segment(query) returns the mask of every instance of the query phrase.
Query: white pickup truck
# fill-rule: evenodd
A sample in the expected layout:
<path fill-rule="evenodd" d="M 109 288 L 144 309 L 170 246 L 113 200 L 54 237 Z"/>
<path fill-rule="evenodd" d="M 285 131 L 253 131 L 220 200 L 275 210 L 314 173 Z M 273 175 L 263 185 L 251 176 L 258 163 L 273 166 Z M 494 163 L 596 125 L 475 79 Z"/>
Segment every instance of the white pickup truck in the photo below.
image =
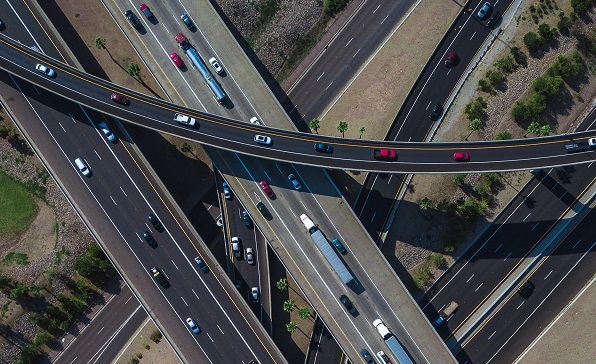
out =
<path fill-rule="evenodd" d="M 187 126 L 193 127 L 196 123 L 196 119 L 186 115 L 178 113 L 176 113 L 174 119 L 174 121 L 178 122 L 180 124 Z"/>

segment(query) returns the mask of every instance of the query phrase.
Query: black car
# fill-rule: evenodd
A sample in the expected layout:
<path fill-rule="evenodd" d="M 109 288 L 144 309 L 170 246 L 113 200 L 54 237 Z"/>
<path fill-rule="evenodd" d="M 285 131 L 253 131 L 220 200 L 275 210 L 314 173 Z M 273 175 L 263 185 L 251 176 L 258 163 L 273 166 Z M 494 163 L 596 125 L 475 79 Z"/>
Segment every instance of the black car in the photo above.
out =
<path fill-rule="evenodd" d="M 269 216 L 269 212 L 265 205 L 261 202 L 258 202 L 256 205 L 257 208 L 261 214 L 265 217 Z"/>
<path fill-rule="evenodd" d="M 127 10 L 124 14 L 134 28 L 139 29 L 143 26 L 142 25 L 136 16 L 131 10 Z"/>
<path fill-rule="evenodd" d="M 374 364 L 375 362 L 373 358 L 367 350 L 368 349 L 362 349 L 360 352 L 361 355 L 368 364 Z"/>
<path fill-rule="evenodd" d="M 501 15 L 502 14 L 498 11 L 495 11 L 489 20 L 488 19 L 487 25 L 490 29 L 494 29 L 495 27 L 498 23 L 500 19 Z"/>
<path fill-rule="evenodd" d="M 315 143 L 314 145 L 314 149 L 318 152 L 330 154 L 333 152 L 333 146 L 329 144 L 319 143 Z"/>
<path fill-rule="evenodd" d="M 529 297 L 533 292 L 535 288 L 535 286 L 532 282 L 528 280 L 518 291 L 519 294 L 525 299 L 529 298 Z"/>
<path fill-rule="evenodd" d="M 148 216 L 148 219 L 154 227 L 158 232 L 162 232 L 164 231 L 164 227 L 163 226 L 157 217 L 152 213 L 151 212 Z"/>
<path fill-rule="evenodd" d="M 187 13 L 183 13 L 181 16 L 181 19 L 185 24 L 188 28 L 189 30 L 193 30 L 195 27 L 194 23 L 192 21 Z"/>
<path fill-rule="evenodd" d="M 165 288 L 169 287 L 169 283 L 162 273 L 155 267 L 154 267 L 150 269 L 151 274 L 156 281 L 162 286 Z"/>
<path fill-rule="evenodd" d="M 441 104 L 436 104 L 432 110 L 431 114 L 429 116 L 432 121 L 436 121 L 439 117 L 441 114 L 443 110 L 443 108 Z"/>
<path fill-rule="evenodd" d="M 157 247 L 157 243 L 156 242 L 152 236 L 148 231 L 142 231 L 141 235 L 144 239 L 150 246 L 154 248 Z"/>
<path fill-rule="evenodd" d="M 345 295 L 341 295 L 340 298 L 340 300 L 342 303 L 350 313 L 352 316 L 356 317 L 358 314 L 358 312 L 353 304 L 349 298 Z"/>

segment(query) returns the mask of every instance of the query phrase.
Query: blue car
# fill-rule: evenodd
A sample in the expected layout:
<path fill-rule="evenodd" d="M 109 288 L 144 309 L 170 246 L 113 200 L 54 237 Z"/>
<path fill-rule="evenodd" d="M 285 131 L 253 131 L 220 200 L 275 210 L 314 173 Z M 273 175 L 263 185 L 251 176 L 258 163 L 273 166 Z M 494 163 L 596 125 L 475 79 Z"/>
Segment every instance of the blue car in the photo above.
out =
<path fill-rule="evenodd" d="M 198 325 L 196 324 L 192 318 L 187 318 L 186 321 L 187 324 L 193 333 L 197 334 L 200 333 L 200 329 Z"/>
<path fill-rule="evenodd" d="M 293 185 L 296 190 L 300 190 L 301 189 L 301 185 L 297 179 L 296 178 L 294 174 L 289 174 L 288 177 L 289 180 Z"/>
<path fill-rule="evenodd" d="M 232 196 L 231 194 L 231 190 L 228 184 L 224 181 L 222 185 L 223 189 L 223 191 L 224 195 L 227 200 L 231 200 Z"/>
<path fill-rule="evenodd" d="M 248 228 L 250 228 L 252 226 L 252 222 L 249 214 L 246 210 L 242 212 L 242 219 L 243 217 L 244 225 Z"/>
<path fill-rule="evenodd" d="M 333 244 L 340 254 L 346 254 L 347 251 L 346 250 L 339 240 L 336 238 L 332 240 Z"/>
<path fill-rule="evenodd" d="M 194 259 L 197 264 L 201 270 L 205 273 L 209 272 L 209 269 L 204 262 L 200 257 L 195 257 Z"/>
<path fill-rule="evenodd" d="M 484 19 L 486 16 L 490 11 L 492 7 L 491 3 L 489 2 L 485 2 L 481 9 L 478 11 L 477 15 L 479 19 Z"/>

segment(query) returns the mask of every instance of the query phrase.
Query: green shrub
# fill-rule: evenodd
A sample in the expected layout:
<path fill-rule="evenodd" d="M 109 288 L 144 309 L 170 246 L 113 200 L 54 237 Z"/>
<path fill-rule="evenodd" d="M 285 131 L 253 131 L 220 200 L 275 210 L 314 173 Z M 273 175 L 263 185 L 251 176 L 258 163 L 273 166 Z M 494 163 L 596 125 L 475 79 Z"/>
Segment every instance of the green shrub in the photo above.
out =
<path fill-rule="evenodd" d="M 457 185 L 461 184 L 465 178 L 466 176 L 467 175 L 463 173 L 459 173 L 455 175 L 454 182 Z"/>
<path fill-rule="evenodd" d="M 513 56 L 511 54 L 500 59 L 495 62 L 495 67 L 500 70 L 507 73 L 510 73 L 514 71 L 516 67 Z"/>
<path fill-rule="evenodd" d="M 435 253 L 431 255 L 430 260 L 433 266 L 437 268 L 438 268 L 442 267 L 445 262 L 444 256 L 443 255 L 438 253 Z"/>
<path fill-rule="evenodd" d="M 486 101 L 481 97 L 478 97 L 478 98 L 474 100 L 467 104 L 464 110 L 465 114 L 467 115 L 469 120 L 477 119 L 481 118 L 487 105 Z"/>
<path fill-rule="evenodd" d="M 15 263 L 19 265 L 29 265 L 28 256 L 26 253 L 14 252 L 10 252 L 8 253 L 7 253 L 3 260 L 3 265 L 8 265 L 14 262 Z"/>
<path fill-rule="evenodd" d="M 488 93 L 492 93 L 494 91 L 494 87 L 485 79 L 483 78 L 478 81 L 479 89 L 483 91 Z"/>
<path fill-rule="evenodd" d="M 543 45 L 543 41 L 542 40 L 536 33 L 532 32 L 527 32 L 529 33 L 525 34 L 523 38 L 524 44 L 528 49 L 531 53 L 532 52 L 536 50 Z"/>
<path fill-rule="evenodd" d="M 9 127 L 2 125 L 0 125 L 0 138 L 6 138 L 9 134 L 11 130 Z"/>
<path fill-rule="evenodd" d="M 161 341 L 162 337 L 162 335 L 160 331 L 158 330 L 154 330 L 156 331 L 153 331 L 150 337 L 150 338 L 154 343 L 158 343 Z"/>
<path fill-rule="evenodd" d="M 539 25 L 538 30 L 538 34 L 542 37 L 543 41 L 551 41 L 555 39 L 556 35 L 556 29 L 552 28 L 551 28 L 549 24 L 544 23 Z"/>
<path fill-rule="evenodd" d="M 419 289 L 423 287 L 428 284 L 429 281 L 432 276 L 432 274 L 429 267 L 425 264 L 423 266 L 418 269 L 415 276 L 414 281 L 415 286 Z"/>
<path fill-rule="evenodd" d="M 324 6 L 325 12 L 328 16 L 332 16 L 338 13 L 343 10 L 348 3 L 348 0 L 325 0 L 324 2 Z"/>
<path fill-rule="evenodd" d="M 539 94 L 543 95 L 548 98 L 557 95 L 563 87 L 564 83 L 563 79 L 559 76 L 552 77 L 544 75 L 540 75 L 532 82 L 532 86 L 535 92 Z"/>
<path fill-rule="evenodd" d="M 16 283 L 15 287 L 14 287 L 9 291 L 9 295 L 10 299 L 15 300 L 17 300 L 29 292 L 29 287 L 20 283 Z"/>
<path fill-rule="evenodd" d="M 525 122 L 530 120 L 530 114 L 529 110 L 527 106 L 524 102 L 520 101 L 516 101 L 515 105 L 512 109 L 512 116 L 516 122 Z"/>
<path fill-rule="evenodd" d="M 504 77 L 503 73 L 499 71 L 492 70 L 488 70 L 486 74 L 487 79 L 491 82 L 492 85 L 497 85 L 501 83 L 503 81 Z"/>
<path fill-rule="evenodd" d="M 54 336 L 47 332 L 42 330 L 43 331 L 38 332 L 35 337 L 33 342 L 36 346 L 41 347 L 41 346 L 49 344 L 54 338 Z"/>
<path fill-rule="evenodd" d="M 497 133 L 495 137 L 495 140 L 508 140 L 512 138 L 512 134 L 510 132 L 506 131 L 500 131 L 502 132 Z"/>
<path fill-rule="evenodd" d="M 513 56 L 514 60 L 517 64 L 525 67 L 527 64 L 527 57 L 525 53 L 518 47 L 517 46 L 513 46 L 510 51 L 511 55 Z"/>
<path fill-rule="evenodd" d="M 590 8 L 593 6 L 593 0 L 571 0 L 570 3 L 575 13 L 576 13 L 581 16 L 581 15 L 585 14 L 588 10 Z"/>

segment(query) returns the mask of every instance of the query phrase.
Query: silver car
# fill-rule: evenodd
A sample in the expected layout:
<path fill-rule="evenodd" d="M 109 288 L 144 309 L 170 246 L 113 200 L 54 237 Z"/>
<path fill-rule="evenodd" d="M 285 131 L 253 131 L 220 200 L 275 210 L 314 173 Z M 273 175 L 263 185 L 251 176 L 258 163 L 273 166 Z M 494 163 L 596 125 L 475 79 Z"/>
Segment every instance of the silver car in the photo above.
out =
<path fill-rule="evenodd" d="M 245 253 L 245 257 L 247 261 L 250 265 L 253 265 L 254 263 L 254 253 L 253 248 L 246 248 Z"/>
<path fill-rule="evenodd" d="M 259 288 L 257 287 L 252 287 L 251 289 L 251 293 L 253 302 L 259 302 Z"/>

